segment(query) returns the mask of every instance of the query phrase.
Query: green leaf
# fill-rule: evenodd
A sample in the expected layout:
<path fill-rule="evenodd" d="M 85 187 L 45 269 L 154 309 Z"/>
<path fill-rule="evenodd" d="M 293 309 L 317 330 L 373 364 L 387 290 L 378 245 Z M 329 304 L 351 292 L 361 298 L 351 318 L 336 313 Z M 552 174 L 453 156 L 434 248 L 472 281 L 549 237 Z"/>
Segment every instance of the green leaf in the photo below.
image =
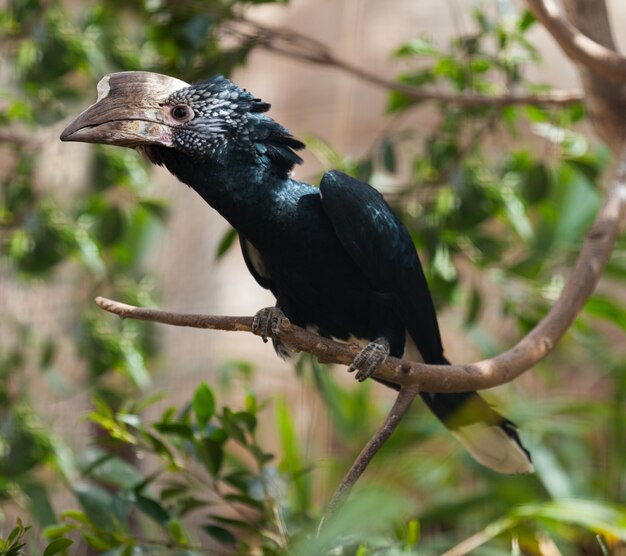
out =
<path fill-rule="evenodd" d="M 154 520 L 161 525 L 165 526 L 171 518 L 170 514 L 166 511 L 164 507 L 155 500 L 140 494 L 136 494 L 136 503 L 140 511 Z"/>
<path fill-rule="evenodd" d="M 61 552 L 65 550 L 73 544 L 73 540 L 65 538 L 59 538 L 51 542 L 45 549 L 42 556 L 52 556 Z"/>
<path fill-rule="evenodd" d="M 160 469 L 142 478 L 140 482 L 134 485 L 132 490 L 136 494 L 140 494 L 158 478 L 161 473 Z"/>
<path fill-rule="evenodd" d="M 492 63 L 488 59 L 478 58 L 473 58 L 470 62 L 470 68 L 472 72 L 476 74 L 485 73 L 492 68 Z"/>
<path fill-rule="evenodd" d="M 137 469 L 115 455 L 97 450 L 93 450 L 86 453 L 87 467 L 82 473 L 90 476 L 99 481 L 108 485 L 124 488 L 129 488 L 138 483 L 141 479 L 141 475 Z"/>
<path fill-rule="evenodd" d="M 14 548 L 20 548 L 25 545 L 22 543 L 23 537 L 30 528 L 31 527 L 24 527 L 20 519 L 18 517 L 16 527 L 13 528 L 7 537 L 5 545 Z"/>
<path fill-rule="evenodd" d="M 42 371 L 49 371 L 52 364 L 56 354 L 57 346 L 55 341 L 50 338 L 49 337 L 44 344 L 41 355 L 40 363 L 39 365 Z"/>
<path fill-rule="evenodd" d="M 107 530 L 114 530 L 116 520 L 123 521 L 123 516 L 118 514 L 117 517 L 114 509 L 113 496 L 103 488 L 93 484 L 81 483 L 75 486 L 75 491 L 77 498 L 90 522 L 96 524 L 101 528 Z"/>
<path fill-rule="evenodd" d="M 414 100 L 406 94 L 399 91 L 390 91 L 387 98 L 387 102 L 386 109 L 387 113 L 392 114 L 399 112 L 415 104 L 415 100 Z"/>
<path fill-rule="evenodd" d="M 236 519 L 228 518 L 220 516 L 215 515 L 211 515 L 211 520 L 226 526 L 229 526 L 244 529 L 248 531 L 258 533 L 258 527 L 253 524 L 243 521 Z"/>
<path fill-rule="evenodd" d="M 480 28 L 483 33 L 490 33 L 493 29 L 493 25 L 492 21 L 488 19 L 484 11 L 480 9 L 472 9 L 472 15 L 474 19 L 478 24 Z"/>
<path fill-rule="evenodd" d="M 222 415 L 220 417 L 220 422 L 221 422 L 225 432 L 231 437 L 240 443 L 246 446 L 247 442 L 246 437 L 244 432 L 240 425 L 239 421 L 234 413 L 228 408 L 224 408 Z"/>
<path fill-rule="evenodd" d="M 400 58 L 411 56 L 434 56 L 440 53 L 431 40 L 423 38 L 415 38 L 404 44 L 393 53 L 394 56 Z"/>
<path fill-rule="evenodd" d="M 519 19 L 518 24 L 518 29 L 522 32 L 526 32 L 536 21 L 534 16 L 530 10 L 525 9 L 522 15 Z"/>
<path fill-rule="evenodd" d="M 442 244 L 440 244 L 437 249 L 435 256 L 432 262 L 432 271 L 437 273 L 444 281 L 449 282 L 456 280 L 457 276 L 457 272 L 451 257 L 448 247 Z"/>
<path fill-rule="evenodd" d="M 511 510 L 510 515 L 520 518 L 545 519 L 562 523 L 569 523 L 580 526 L 592 532 L 615 537 L 623 541 L 626 540 L 626 507 L 613 505 L 609 503 L 594 500 L 578 499 L 562 499 L 545 503 L 531 504 L 520 506 Z"/>
<path fill-rule="evenodd" d="M 100 245 L 82 226 L 75 230 L 74 239 L 75 243 L 78 248 L 78 253 L 82 262 L 91 273 L 99 277 L 103 277 L 106 272 L 106 267 L 102 257 Z"/>
<path fill-rule="evenodd" d="M 257 420 L 254 414 L 247 411 L 240 411 L 232 414 L 235 419 L 240 422 L 252 435 L 256 429 L 257 425 Z"/>
<path fill-rule="evenodd" d="M 165 221 L 168 216 L 168 206 L 164 201 L 156 199 L 144 199 L 139 201 L 139 205 L 156 218 L 161 221 Z"/>
<path fill-rule="evenodd" d="M 534 204 L 544 199 L 547 195 L 549 191 L 550 181 L 550 174 L 546 166 L 542 163 L 538 163 L 533 165 L 522 175 L 522 179 L 520 185 L 522 195 L 526 202 L 530 204 Z"/>
<path fill-rule="evenodd" d="M 220 390 L 229 390 L 232 386 L 235 379 L 241 378 L 245 383 L 249 383 L 252 378 L 254 370 L 254 366 L 250 361 L 236 360 L 228 360 L 221 364 L 218 369 L 219 377 L 219 386 Z"/>
<path fill-rule="evenodd" d="M 587 302 L 584 309 L 586 313 L 599 318 L 602 318 L 616 325 L 626 332 L 626 310 L 622 308 L 620 302 L 616 299 L 598 294 L 594 294 Z"/>
<path fill-rule="evenodd" d="M 482 297 L 480 291 L 476 288 L 472 288 L 468 301 L 467 306 L 465 319 L 464 324 L 467 327 L 474 325 L 478 319 L 482 306 Z"/>
<path fill-rule="evenodd" d="M 229 228 L 222 237 L 218 245 L 216 252 L 215 258 L 218 260 L 222 258 L 231 247 L 234 243 L 238 236 L 238 232 L 233 228 Z"/>
<path fill-rule="evenodd" d="M 229 493 L 223 496 L 225 500 L 230 502 L 240 504 L 251 507 L 258 510 L 263 510 L 264 506 L 262 501 L 256 500 L 248 496 Z"/>
<path fill-rule="evenodd" d="M 142 431 L 142 436 L 151 444 L 152 448 L 156 454 L 166 458 L 168 460 L 173 463 L 175 460 L 174 456 L 171 451 L 165 443 L 159 438 L 157 436 L 146 431 Z"/>
<path fill-rule="evenodd" d="M 251 444 L 248 448 L 250 452 L 258 462 L 260 466 L 262 466 L 272 460 L 274 456 L 270 453 L 264 451 L 262 448 L 255 444 Z"/>
<path fill-rule="evenodd" d="M 526 208 L 520 198 L 510 190 L 502 190 L 502 198 L 508 219 L 513 228 L 522 239 L 528 242 L 534 237 L 534 233 L 532 225 L 527 215 Z"/>
<path fill-rule="evenodd" d="M 52 539 L 62 536 L 75 530 L 77 528 L 73 525 L 68 524 L 66 525 L 53 525 L 45 527 L 42 531 L 42 535 L 47 538 Z"/>
<path fill-rule="evenodd" d="M 578 245 L 583 234 L 592 221 L 600 205 L 600 196 L 598 191 L 590 186 L 589 182 L 568 166 L 564 164 L 557 167 L 554 182 L 559 186 L 553 188 L 550 198 L 552 205 L 559 208 L 551 214 L 551 218 L 542 222 L 542 226 L 552 234 L 551 242 L 555 245 Z M 543 244 L 547 243 L 544 238 L 541 238 Z"/>
<path fill-rule="evenodd" d="M 176 508 L 176 514 L 178 517 L 182 517 L 186 515 L 190 512 L 194 510 L 208 506 L 209 502 L 202 500 L 190 496 L 181 499 L 177 501 Z"/>
<path fill-rule="evenodd" d="M 126 544 L 128 545 L 118 548 L 115 552 L 110 555 L 112 556 L 135 556 L 136 552 L 135 553 L 135 548 L 133 544 Z"/>
<path fill-rule="evenodd" d="M 336 512 L 332 519 L 328 520 L 316 535 L 298 538 L 291 548 L 291 553 L 300 556 L 316 556 L 331 553 L 331 549 L 337 546 L 338 542 L 349 530 L 353 543 L 356 538 L 362 543 L 368 540 L 374 540 L 384 531 L 409 511 L 410 503 L 409 499 L 390 489 L 384 490 L 372 488 L 354 493 L 344 502 L 340 512 Z M 374 515 L 378 517 L 374 520 L 369 518 Z"/>
<path fill-rule="evenodd" d="M 124 423 L 131 426 L 131 427 L 139 429 L 142 425 L 141 419 L 138 415 L 130 413 L 124 413 L 120 412 L 116 414 L 116 419 L 120 422 Z"/>
<path fill-rule="evenodd" d="M 187 544 L 187 539 L 184 533 L 181 523 L 175 519 L 171 519 L 167 524 L 168 532 L 170 536 L 173 540 L 183 545 Z"/>
<path fill-rule="evenodd" d="M 120 344 L 122 354 L 124 358 L 124 369 L 133 382 L 141 389 L 147 388 L 151 382 L 150 376 L 146 366 L 145 355 L 137 344 L 129 341 L 122 341 Z M 123 326 L 127 325 L 125 322 Z"/>
<path fill-rule="evenodd" d="M 603 167 L 602 163 L 595 155 L 587 154 L 582 156 L 571 158 L 565 158 L 564 163 L 570 166 L 580 173 L 593 184 L 595 185 L 602 171 Z"/>
<path fill-rule="evenodd" d="M 276 402 L 276 418 L 283 457 L 279 465 L 279 469 L 283 472 L 289 473 L 293 477 L 294 493 L 294 506 L 297 511 L 304 512 L 310 510 L 311 496 L 311 487 L 310 478 L 308 474 L 302 473 L 304 467 L 302 459 L 298 436 L 294 424 L 294 420 L 289 408 L 284 399 L 278 399 Z"/>
<path fill-rule="evenodd" d="M 242 492 L 247 493 L 250 482 L 250 471 L 241 469 L 233 472 L 226 475 L 222 478 L 226 483 L 232 486 Z"/>
<path fill-rule="evenodd" d="M 396 161 L 393 142 L 387 137 L 384 137 L 380 143 L 380 155 L 383 167 L 387 172 L 392 173 L 396 172 Z"/>
<path fill-rule="evenodd" d="M 205 525 L 201 527 L 207 534 L 217 541 L 223 544 L 235 544 L 236 540 L 235 536 L 227 529 L 216 525 Z"/>
<path fill-rule="evenodd" d="M 110 246 L 118 241 L 123 236 L 125 223 L 122 213 L 119 208 L 112 204 L 111 206 L 107 207 L 104 212 L 100 214 L 96 224 L 95 233 L 96 237 L 103 247 Z"/>
<path fill-rule="evenodd" d="M 416 547 L 420 539 L 420 522 L 416 519 L 412 519 L 407 523 L 406 530 L 406 546 L 409 548 Z"/>
<path fill-rule="evenodd" d="M 534 466 L 537 475 L 552 498 L 559 499 L 571 498 L 575 492 L 575 487 L 573 483 L 573 478 L 567 470 L 563 468 L 555 454 L 548 446 L 539 443 L 531 448 Z"/>
<path fill-rule="evenodd" d="M 369 393 L 365 383 L 354 393 L 346 391 L 337 381 L 325 366 L 307 356 L 302 356 L 300 361 L 309 363 L 312 367 L 312 372 L 315 386 L 329 412 L 333 430 L 343 442 L 358 442 L 363 432 L 367 430 L 368 417 L 370 417 L 372 408 L 369 402 Z"/>
<path fill-rule="evenodd" d="M 202 460 L 209 473 L 214 477 L 218 475 L 222 465 L 224 454 L 222 443 L 210 438 L 202 438 L 198 443 Z"/>
<path fill-rule="evenodd" d="M 178 422 L 160 422 L 153 425 L 155 429 L 164 434 L 176 436 L 193 441 L 194 435 L 192 428 L 188 425 L 184 423 Z"/>
<path fill-rule="evenodd" d="M 89 545 L 93 548 L 100 551 L 106 551 L 111 549 L 115 547 L 118 543 L 112 540 L 109 536 L 105 536 L 104 534 L 94 534 L 87 531 L 82 531 L 82 536 Z"/>
<path fill-rule="evenodd" d="M 37 482 L 28 481 L 22 484 L 22 491 L 27 496 L 28 502 L 28 509 L 32 516 L 35 517 L 40 526 L 44 527 L 58 523 L 55 514 L 49 495 L 49 485 Z"/>
<path fill-rule="evenodd" d="M 61 519 L 65 520 L 66 519 L 72 519 L 81 523 L 88 524 L 90 519 L 85 515 L 85 513 L 78 510 L 69 509 L 64 511 L 60 515 Z"/>
<path fill-rule="evenodd" d="M 188 484 L 174 481 L 168 482 L 166 486 L 164 486 L 160 492 L 160 499 L 164 501 L 173 498 L 177 497 L 188 492 L 190 488 Z"/>
<path fill-rule="evenodd" d="M 400 84 L 409 85 L 416 87 L 420 87 L 437 82 L 437 77 L 429 67 L 428 69 L 420 70 L 410 73 L 400 75 L 397 80 Z M 396 113 L 406 109 L 419 103 L 419 102 L 405 93 L 398 91 L 389 91 L 386 109 L 387 113 Z"/>
<path fill-rule="evenodd" d="M 194 393 L 193 402 L 193 408 L 195 413 L 199 428 L 204 429 L 213 416 L 215 409 L 215 398 L 213 392 L 206 383 L 201 383 Z"/>

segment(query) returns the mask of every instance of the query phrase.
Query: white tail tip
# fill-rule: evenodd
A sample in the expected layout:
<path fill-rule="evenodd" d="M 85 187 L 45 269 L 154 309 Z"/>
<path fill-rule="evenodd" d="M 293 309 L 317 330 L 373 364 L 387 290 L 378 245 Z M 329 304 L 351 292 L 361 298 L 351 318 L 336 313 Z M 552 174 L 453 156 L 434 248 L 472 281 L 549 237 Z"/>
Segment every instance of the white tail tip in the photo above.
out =
<path fill-rule="evenodd" d="M 534 468 L 528 455 L 516 440 L 510 436 L 498 425 L 490 425 L 483 423 L 477 423 L 457 428 L 451 431 L 477 461 L 483 465 L 497 472 L 508 474 L 534 473 Z"/>

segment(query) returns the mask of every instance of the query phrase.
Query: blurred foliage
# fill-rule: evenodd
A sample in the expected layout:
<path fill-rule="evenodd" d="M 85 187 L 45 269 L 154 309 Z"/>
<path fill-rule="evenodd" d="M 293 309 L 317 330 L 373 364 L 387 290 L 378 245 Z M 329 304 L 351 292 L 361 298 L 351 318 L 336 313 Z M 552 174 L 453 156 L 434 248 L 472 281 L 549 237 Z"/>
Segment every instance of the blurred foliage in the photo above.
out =
<path fill-rule="evenodd" d="M 172 74 L 188 81 L 231 70 L 243 62 L 256 43 L 224 39 L 229 26 L 260 1 L 169 1 L 66 3 L 59 0 L 9 0 L 0 12 L 2 87 L 0 94 L 0 277 L 3 287 L 66 283 L 76 292 L 70 321 L 42 334 L 25 315 L 3 314 L 0 342 L 0 497 L 8 515 L 28 515 L 34 529 L 4 519 L 0 528 L 0 555 L 39 554 L 258 554 L 435 555 L 460 542 L 485 554 L 609 554 L 626 540 L 625 440 L 626 372 L 622 342 L 626 327 L 626 313 L 620 302 L 626 278 L 626 241 L 620 239 L 603 283 L 554 356 L 536 369 L 541 396 L 512 385 L 503 388 L 507 414 L 522 427 L 537 469 L 535 476 L 499 476 L 475 464 L 422 407 L 415 407 L 374 462 L 347 504 L 318 531 L 324 501 L 382 418 L 383 409 L 370 383 L 349 389 L 309 356 L 300 358 L 295 370 L 307 391 L 314 391 L 325 412 L 331 451 L 313 446 L 295 416 L 289 400 L 274 400 L 274 424 L 277 455 L 270 454 L 257 424 L 272 417 L 250 390 L 255 365 L 245 361 L 213 362 L 217 386 L 199 385 L 185 406 L 167 408 L 155 421 L 156 399 L 143 397 L 159 352 L 155 330 L 148 324 L 113 319 L 90 307 L 93 296 L 103 294 L 143 305 L 155 304 L 159 291 L 145 269 L 145 258 L 167 219 L 168 207 L 151 193 L 146 165 L 133 152 L 92 146 L 93 159 L 80 187 L 69 192 L 53 184 L 58 168 L 47 168 L 45 141 L 57 140 L 52 126 L 92 98 L 96 82 L 109 71 L 140 69 Z M 453 307 L 459 324 L 480 352 L 490 356 L 501 349 L 500 340 L 484 322 L 487 309 L 524 334 L 538 321 L 558 295 L 601 200 L 600 183 L 611 158 L 604 147 L 589 143 L 577 126 L 587 118 L 582 106 L 547 110 L 534 107 L 428 108 L 395 91 L 388 96 L 389 128 L 363 158 L 347 157 L 315 137 L 307 143 L 323 162 L 379 186 L 405 221 L 425 262 L 433 294 L 439 308 Z M 540 62 L 540 54 L 527 36 L 535 21 L 528 12 L 514 13 L 501 1 L 496 16 L 488 5 L 473 12 L 473 32 L 443 45 L 425 34 L 398 46 L 393 55 L 406 69 L 397 80 L 415 86 L 487 94 L 548 89 L 525 78 L 527 67 Z M 46 381 L 62 401 L 88 388 L 92 397 L 92 436 L 80 455 L 48 427 L 45 410 L 27 384 L 33 376 Z M 78 385 L 59 363 L 68 344 L 86 374 Z M 234 385 L 246 391 L 242 410 L 216 403 Z M 429 110 L 437 123 L 426 130 L 411 125 L 418 110 Z M 218 246 L 218 259 L 235 244 L 236 234 L 228 232 Z M 70 506 L 58 507 L 59 490 L 71 496 Z M 584 389 L 578 396 L 559 384 Z"/>

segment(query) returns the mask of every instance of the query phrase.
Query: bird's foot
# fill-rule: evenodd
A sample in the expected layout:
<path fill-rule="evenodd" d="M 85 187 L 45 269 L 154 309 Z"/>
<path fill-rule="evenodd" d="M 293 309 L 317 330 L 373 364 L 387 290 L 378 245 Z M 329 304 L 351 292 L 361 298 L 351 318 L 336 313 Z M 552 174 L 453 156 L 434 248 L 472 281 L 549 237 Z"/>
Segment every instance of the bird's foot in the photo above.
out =
<path fill-rule="evenodd" d="M 390 348 L 389 343 L 386 339 L 381 337 L 367 344 L 356 356 L 349 367 L 348 372 L 352 372 L 357 371 L 355 377 L 357 381 L 362 382 L 371 376 L 384 362 L 390 353 Z"/>
<path fill-rule="evenodd" d="M 286 318 L 282 310 L 277 307 L 268 307 L 260 310 L 254 315 L 252 326 L 252 332 L 255 334 L 259 334 L 265 343 L 267 342 L 270 335 L 275 339 L 278 339 L 281 323 Z"/>

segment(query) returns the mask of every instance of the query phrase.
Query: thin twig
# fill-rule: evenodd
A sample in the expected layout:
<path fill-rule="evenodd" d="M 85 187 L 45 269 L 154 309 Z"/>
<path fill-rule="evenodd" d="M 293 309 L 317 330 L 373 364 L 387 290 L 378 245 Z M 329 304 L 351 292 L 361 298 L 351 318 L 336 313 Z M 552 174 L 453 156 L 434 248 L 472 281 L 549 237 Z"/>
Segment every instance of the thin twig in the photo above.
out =
<path fill-rule="evenodd" d="M 575 62 L 582 64 L 593 71 L 612 81 L 626 82 L 626 59 L 614 51 L 596 42 L 585 35 L 562 16 L 553 0 L 526 0 L 527 7 L 558 43 L 565 53 Z"/>
<path fill-rule="evenodd" d="M 448 393 L 487 389 L 510 382 L 548 355 L 571 325 L 596 287 L 612 251 L 626 207 L 626 149 L 618 162 L 612 185 L 607 194 L 605 202 L 586 238 L 577 261 L 556 303 L 534 329 L 509 350 L 493 358 L 466 365 L 428 365 L 389 357 L 376 372 L 376 377 L 404 386 L 414 386 L 425 392 Z M 233 317 L 175 313 L 135 307 L 99 297 L 95 302 L 102 308 L 123 318 L 132 318 L 180 326 L 250 332 L 252 328 L 252 317 Z M 355 344 L 345 344 L 322 337 L 290 323 L 285 318 L 281 325 L 281 340 L 297 351 L 305 351 L 315 356 L 322 362 L 349 365 L 361 348 Z"/>
<path fill-rule="evenodd" d="M 41 138 L 35 133 L 30 133 L 21 127 L 14 126 L 8 127 L 0 128 L 0 144 L 10 144 L 19 147 L 37 147 L 41 142 Z"/>
<path fill-rule="evenodd" d="M 556 90 L 544 93 L 516 93 L 489 95 L 471 92 L 467 93 L 454 93 L 429 90 L 394 81 L 355 65 L 336 56 L 326 45 L 315 39 L 291 30 L 279 28 L 271 28 L 256 22 L 244 19 L 238 19 L 238 26 L 229 26 L 228 31 L 233 34 L 252 44 L 292 58 L 339 69 L 374 85 L 393 91 L 400 92 L 415 101 L 431 101 L 468 108 L 477 108 L 484 107 L 501 108 L 518 105 L 529 105 L 545 107 L 567 106 L 581 103 L 584 98 L 583 93 L 579 91 Z M 247 31 L 246 26 L 252 29 Z"/>
<path fill-rule="evenodd" d="M 464 556 L 503 532 L 515 525 L 515 521 L 511 518 L 503 518 L 491 524 L 484 529 L 472 535 L 442 554 L 442 556 Z"/>
<path fill-rule="evenodd" d="M 410 407 L 415 397 L 420 393 L 416 387 L 402 387 L 393 405 L 383 424 L 362 450 L 343 479 L 330 500 L 320 524 L 320 528 L 333 515 L 367 467 L 375 455 L 390 437 L 395 430 Z"/>

